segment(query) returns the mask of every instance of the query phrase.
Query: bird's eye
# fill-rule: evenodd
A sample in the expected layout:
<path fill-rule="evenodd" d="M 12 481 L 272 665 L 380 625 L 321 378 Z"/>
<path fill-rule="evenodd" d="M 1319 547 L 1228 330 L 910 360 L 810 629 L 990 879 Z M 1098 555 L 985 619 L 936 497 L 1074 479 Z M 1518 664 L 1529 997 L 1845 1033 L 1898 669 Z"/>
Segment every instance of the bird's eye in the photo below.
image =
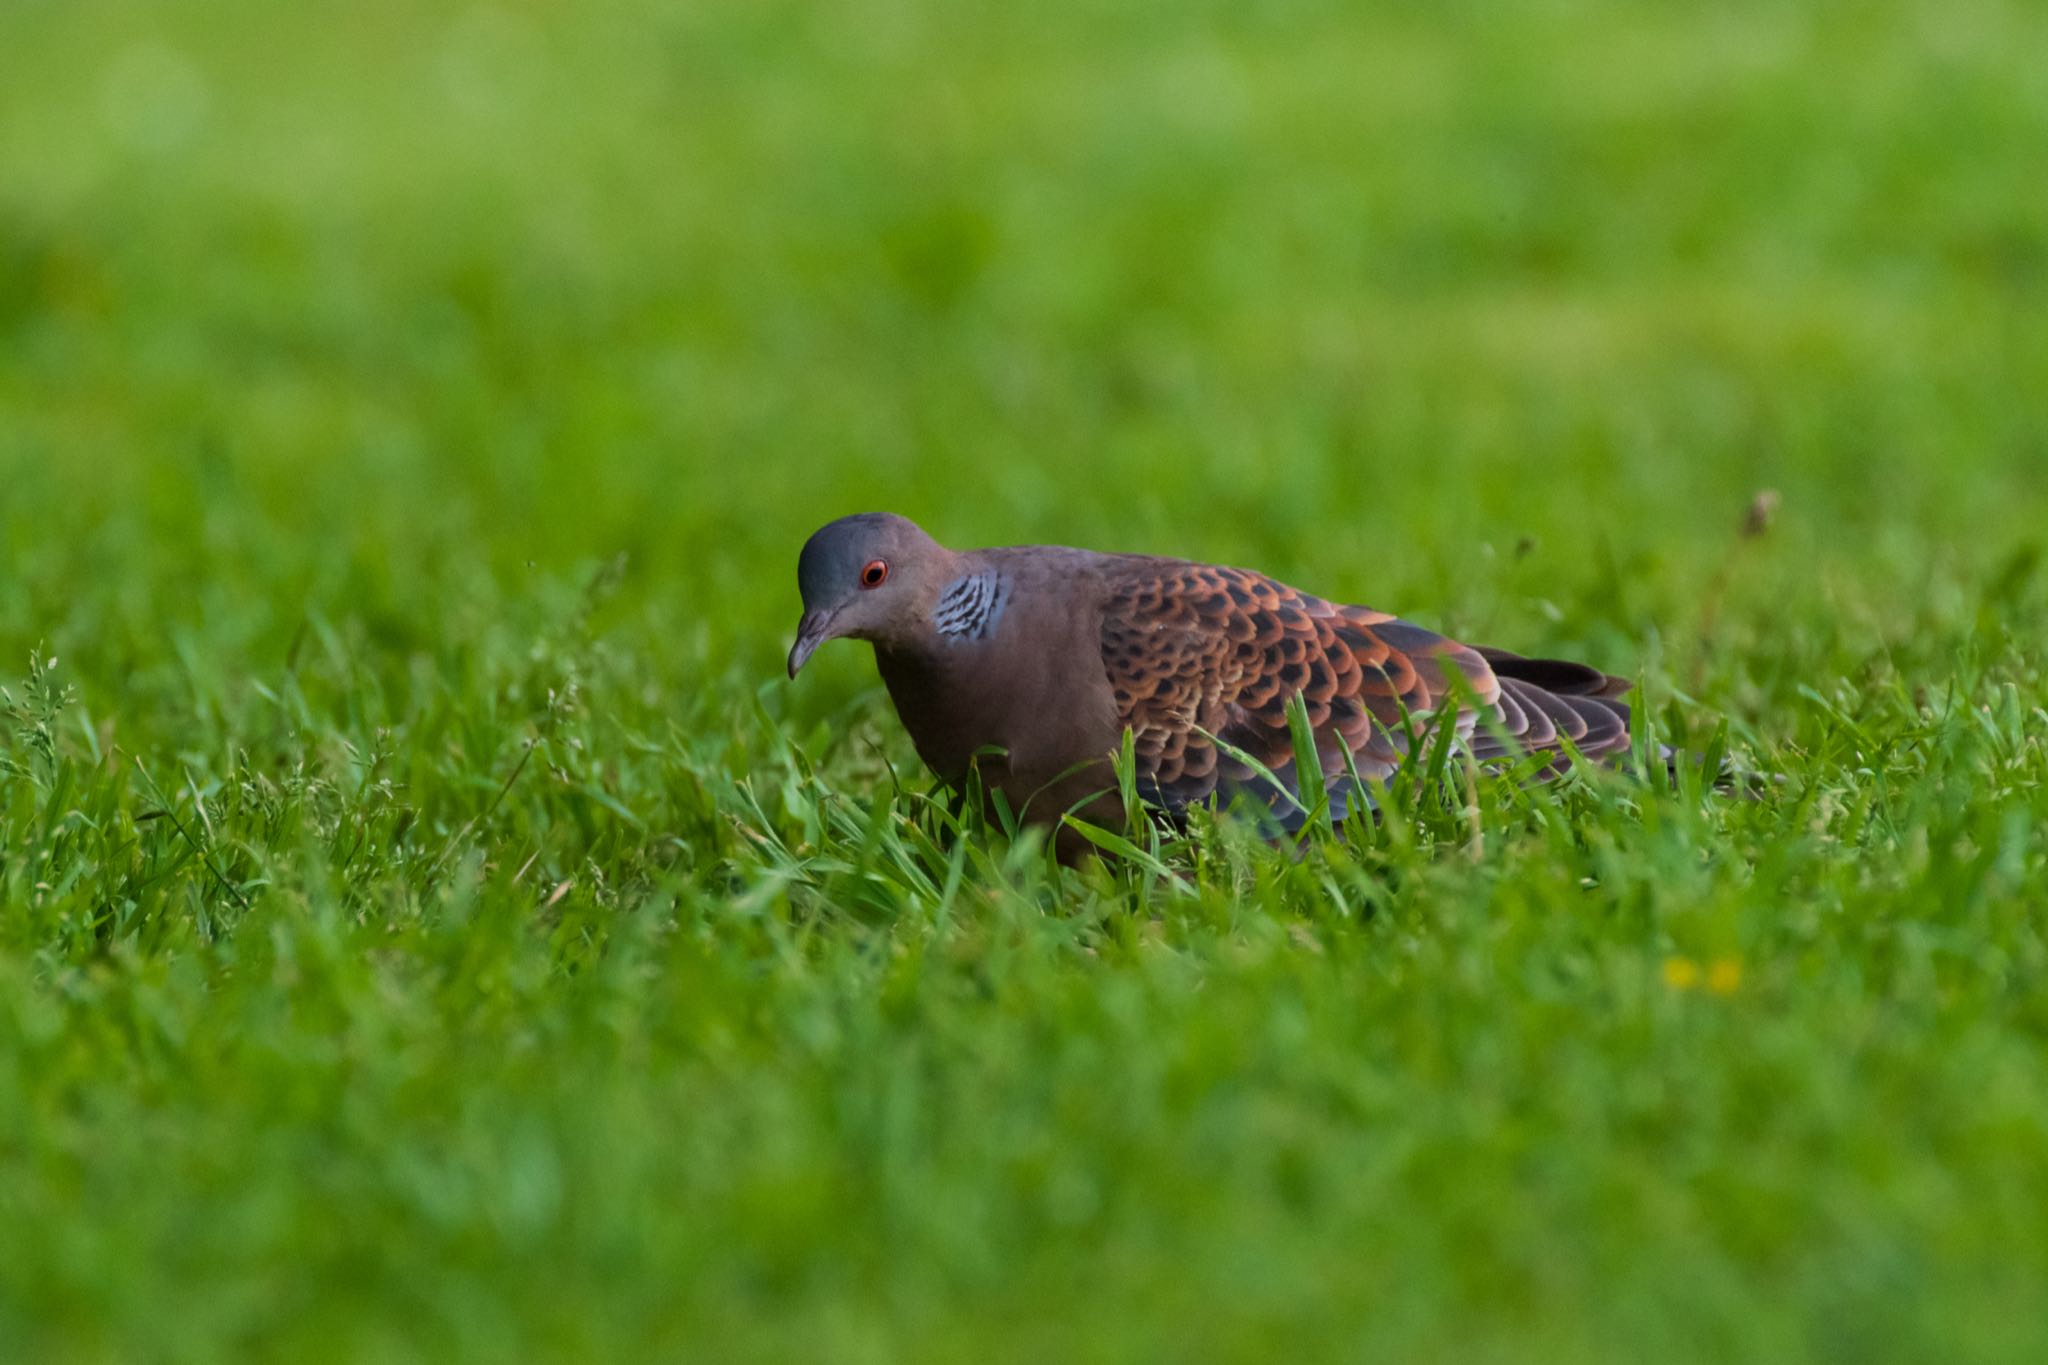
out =
<path fill-rule="evenodd" d="M 889 566 L 884 560 L 876 559 L 868 563 L 863 569 L 860 576 L 861 587 L 870 589 L 878 587 L 885 582 L 889 574 Z"/>

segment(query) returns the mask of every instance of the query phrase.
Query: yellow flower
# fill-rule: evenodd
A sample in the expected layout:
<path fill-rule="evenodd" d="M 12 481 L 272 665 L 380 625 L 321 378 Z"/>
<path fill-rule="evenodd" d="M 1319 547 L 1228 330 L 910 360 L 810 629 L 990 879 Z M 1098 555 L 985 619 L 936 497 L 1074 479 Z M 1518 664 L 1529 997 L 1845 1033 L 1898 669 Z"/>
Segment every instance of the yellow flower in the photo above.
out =
<path fill-rule="evenodd" d="M 1698 965 L 1689 958 L 1680 956 L 1666 958 L 1662 967 L 1662 976 L 1667 987 L 1676 991 L 1690 990 L 1697 986 L 1700 976 Z"/>
<path fill-rule="evenodd" d="M 1713 961 L 1707 976 L 1707 987 L 1717 995 L 1730 995 L 1740 987 L 1743 973 L 1741 961 L 1732 957 L 1724 957 Z"/>

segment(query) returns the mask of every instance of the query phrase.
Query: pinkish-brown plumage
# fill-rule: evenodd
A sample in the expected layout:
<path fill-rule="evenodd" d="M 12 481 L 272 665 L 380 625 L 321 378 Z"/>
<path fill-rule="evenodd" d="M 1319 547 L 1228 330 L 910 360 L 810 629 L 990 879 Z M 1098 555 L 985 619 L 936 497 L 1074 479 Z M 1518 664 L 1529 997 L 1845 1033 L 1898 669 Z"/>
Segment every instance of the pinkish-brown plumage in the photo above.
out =
<path fill-rule="evenodd" d="M 978 760 L 987 783 L 1028 819 L 1049 823 L 1076 806 L 1098 821 L 1118 815 L 1111 757 L 1131 733 L 1142 798 L 1171 815 L 1204 801 L 1250 795 L 1289 829 L 1303 817 L 1288 706 L 1302 699 L 1335 814 L 1360 796 L 1350 772 L 1375 781 L 1393 773 L 1416 735 L 1452 704 L 1457 738 L 1480 762 L 1547 754 L 1546 773 L 1568 762 L 1566 743 L 1591 760 L 1620 754 L 1629 747 L 1625 681 L 1584 665 L 1471 647 L 1374 610 L 1329 603 L 1254 572 L 1178 560 L 1033 546 L 965 552 L 948 551 L 902 518 L 871 514 L 829 524 L 807 543 L 798 572 L 807 610 L 790 660 L 792 676 L 821 640 L 844 634 L 873 641 L 884 682 L 921 756 L 941 778 L 956 782 Z"/>

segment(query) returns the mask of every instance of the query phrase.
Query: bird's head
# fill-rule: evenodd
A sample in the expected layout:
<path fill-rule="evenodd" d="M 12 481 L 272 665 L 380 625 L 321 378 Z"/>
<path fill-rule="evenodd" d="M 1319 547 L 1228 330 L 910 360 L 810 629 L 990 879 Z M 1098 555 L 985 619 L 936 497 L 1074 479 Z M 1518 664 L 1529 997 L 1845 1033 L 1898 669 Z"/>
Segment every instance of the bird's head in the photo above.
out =
<path fill-rule="evenodd" d="M 804 610 L 788 660 L 788 673 L 793 679 L 817 647 L 829 639 L 845 637 L 886 643 L 907 638 L 925 621 L 951 555 L 912 521 L 892 514 L 868 513 L 843 517 L 820 528 L 808 539 L 799 556 L 798 579 Z"/>

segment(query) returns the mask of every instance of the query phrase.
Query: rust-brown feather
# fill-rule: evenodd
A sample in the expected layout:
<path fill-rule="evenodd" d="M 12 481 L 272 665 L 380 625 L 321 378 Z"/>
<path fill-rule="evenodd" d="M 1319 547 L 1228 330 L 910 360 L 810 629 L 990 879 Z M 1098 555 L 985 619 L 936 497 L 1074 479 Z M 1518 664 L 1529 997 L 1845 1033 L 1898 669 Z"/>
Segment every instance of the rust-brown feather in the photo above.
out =
<path fill-rule="evenodd" d="M 1102 656 L 1118 715 L 1132 733 L 1140 781 L 1147 797 L 1173 812 L 1216 795 L 1255 794 L 1290 828 L 1301 816 L 1288 707 L 1298 695 L 1304 704 L 1336 815 L 1354 795 L 1349 769 L 1370 780 L 1391 776 L 1416 734 L 1451 700 L 1456 704 L 1455 731 L 1481 761 L 1532 753 L 1556 755 L 1548 771 L 1562 767 L 1564 740 L 1588 757 L 1606 757 L 1628 748 L 1626 683 L 1589 667 L 1471 647 L 1369 608 L 1330 603 L 1251 571 L 1173 560 L 1129 557 L 1107 574 L 1101 634 Z M 1252 763 L 1263 767 L 1286 788 L 1277 791 Z"/>

